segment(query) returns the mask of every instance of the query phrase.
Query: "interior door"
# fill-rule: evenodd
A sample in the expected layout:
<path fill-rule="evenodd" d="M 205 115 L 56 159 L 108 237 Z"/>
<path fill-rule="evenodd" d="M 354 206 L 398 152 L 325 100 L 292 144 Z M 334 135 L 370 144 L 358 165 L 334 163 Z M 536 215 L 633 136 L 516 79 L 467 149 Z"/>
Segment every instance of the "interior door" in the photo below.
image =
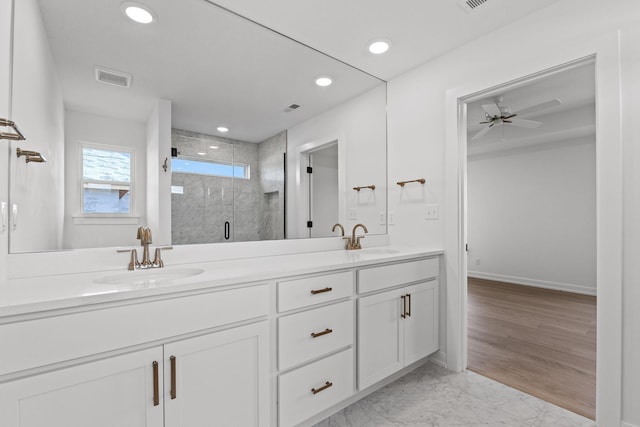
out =
<path fill-rule="evenodd" d="M 338 144 L 332 144 L 323 147 L 309 154 L 309 165 L 312 169 L 310 176 L 310 191 L 309 219 L 312 223 L 312 227 L 309 228 L 309 237 L 327 237 L 336 235 L 331 230 L 333 225 L 339 221 L 339 215 L 338 156 Z"/>

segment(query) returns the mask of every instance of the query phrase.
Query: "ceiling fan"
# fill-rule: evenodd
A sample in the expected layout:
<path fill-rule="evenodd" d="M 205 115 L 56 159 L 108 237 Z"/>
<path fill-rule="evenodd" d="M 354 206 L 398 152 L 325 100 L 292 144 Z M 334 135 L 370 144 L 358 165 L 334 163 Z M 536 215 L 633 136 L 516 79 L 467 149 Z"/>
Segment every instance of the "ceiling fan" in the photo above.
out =
<path fill-rule="evenodd" d="M 480 138 L 490 131 L 496 125 L 509 124 L 515 126 L 527 128 L 536 128 L 543 123 L 538 121 L 521 119 L 516 117 L 547 109 L 563 103 L 557 98 L 552 100 L 530 106 L 517 111 L 513 111 L 507 106 L 502 105 L 503 97 L 498 97 L 494 104 L 485 104 L 481 106 L 485 112 L 485 121 L 478 123 L 485 126 L 470 139 L 476 139 Z"/>

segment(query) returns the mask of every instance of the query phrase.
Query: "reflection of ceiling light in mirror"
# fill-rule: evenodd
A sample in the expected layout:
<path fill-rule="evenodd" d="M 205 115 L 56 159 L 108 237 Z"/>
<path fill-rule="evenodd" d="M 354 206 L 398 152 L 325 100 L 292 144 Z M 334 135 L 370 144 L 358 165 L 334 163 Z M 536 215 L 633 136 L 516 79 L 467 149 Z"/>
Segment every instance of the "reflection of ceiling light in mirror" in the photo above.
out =
<path fill-rule="evenodd" d="M 207 154 L 204 152 L 198 152 L 197 154 L 203 156 Z"/>
<path fill-rule="evenodd" d="M 324 77 L 320 77 L 315 80 L 315 84 L 321 87 L 326 87 L 332 84 L 333 82 L 331 78 L 326 76 L 322 76 Z"/>
<path fill-rule="evenodd" d="M 209 148 L 213 149 L 217 149 L 220 147 L 212 145 L 210 146 L 209 147 Z"/>
<path fill-rule="evenodd" d="M 369 45 L 368 50 L 373 54 L 377 54 L 375 55 L 381 54 L 387 52 L 390 47 L 390 43 L 388 41 L 384 40 L 376 40 Z"/>
<path fill-rule="evenodd" d="M 229 131 L 229 129 L 227 127 L 221 126 L 216 129 L 220 132 L 224 133 Z"/>
<path fill-rule="evenodd" d="M 149 8 L 138 3 L 129 1 L 126 1 L 121 4 L 121 10 L 132 20 L 138 23 L 145 24 L 151 23 L 156 20 L 156 16 Z"/>

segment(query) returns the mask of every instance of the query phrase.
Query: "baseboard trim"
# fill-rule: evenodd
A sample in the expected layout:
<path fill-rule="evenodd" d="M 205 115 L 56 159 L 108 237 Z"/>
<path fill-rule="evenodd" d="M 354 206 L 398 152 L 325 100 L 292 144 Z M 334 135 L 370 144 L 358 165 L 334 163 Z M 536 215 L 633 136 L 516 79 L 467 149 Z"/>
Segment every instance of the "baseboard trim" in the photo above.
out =
<path fill-rule="evenodd" d="M 596 287 L 592 288 L 584 286 L 563 283 L 544 281 L 519 277 L 508 276 L 495 274 L 472 271 L 468 271 L 468 277 L 505 282 L 510 283 L 555 290 L 580 294 L 596 296 L 597 292 Z"/>
<path fill-rule="evenodd" d="M 441 367 L 446 369 L 447 367 L 446 357 L 446 353 L 441 351 L 438 351 L 430 356 L 429 355 L 429 360 L 433 363 Z"/>
<path fill-rule="evenodd" d="M 640 426 L 639 426 L 635 424 L 630 423 L 622 421 L 621 426 L 622 427 L 640 427 Z"/>

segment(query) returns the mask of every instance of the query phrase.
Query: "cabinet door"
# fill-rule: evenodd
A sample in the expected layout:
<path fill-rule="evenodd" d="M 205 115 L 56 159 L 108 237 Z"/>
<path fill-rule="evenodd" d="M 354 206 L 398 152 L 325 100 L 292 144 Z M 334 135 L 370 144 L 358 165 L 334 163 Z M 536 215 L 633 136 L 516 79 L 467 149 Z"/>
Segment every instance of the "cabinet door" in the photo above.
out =
<path fill-rule="evenodd" d="M 163 423 L 163 405 L 161 396 L 162 378 L 162 347 L 151 349 L 89 363 L 6 383 L 0 385 L 0 425 L 4 427 L 115 427 L 161 427 Z M 154 361 L 158 362 L 157 377 L 157 391 L 158 403 L 154 407 Z"/>
<path fill-rule="evenodd" d="M 269 348 L 269 327 L 267 321 L 235 328 L 165 345 L 165 427 L 228 426 L 267 426 L 269 422 L 269 407 L 270 403 L 269 380 L 270 357 Z"/>
<path fill-rule="evenodd" d="M 438 280 L 417 284 L 404 289 L 405 296 L 407 304 L 407 315 L 404 320 L 404 327 L 405 365 L 410 364 L 434 352 L 438 349 Z"/>
<path fill-rule="evenodd" d="M 358 383 L 360 391 L 361 390 L 404 367 L 403 358 L 404 337 L 402 331 L 403 324 L 401 297 L 404 291 L 400 289 L 360 298 L 358 302 Z"/>

